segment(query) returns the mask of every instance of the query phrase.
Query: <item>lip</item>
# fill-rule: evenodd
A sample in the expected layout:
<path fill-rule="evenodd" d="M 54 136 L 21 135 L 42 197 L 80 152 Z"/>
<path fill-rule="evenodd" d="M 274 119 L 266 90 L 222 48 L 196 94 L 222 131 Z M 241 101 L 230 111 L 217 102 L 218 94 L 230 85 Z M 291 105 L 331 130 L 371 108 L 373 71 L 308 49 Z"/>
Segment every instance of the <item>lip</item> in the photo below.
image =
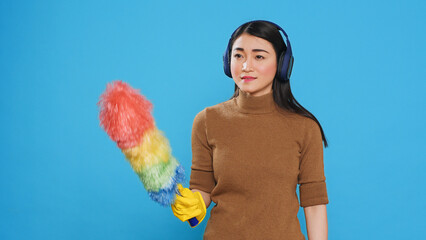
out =
<path fill-rule="evenodd" d="M 243 76 L 241 79 L 245 81 L 251 81 L 257 79 L 255 77 L 249 76 Z"/>

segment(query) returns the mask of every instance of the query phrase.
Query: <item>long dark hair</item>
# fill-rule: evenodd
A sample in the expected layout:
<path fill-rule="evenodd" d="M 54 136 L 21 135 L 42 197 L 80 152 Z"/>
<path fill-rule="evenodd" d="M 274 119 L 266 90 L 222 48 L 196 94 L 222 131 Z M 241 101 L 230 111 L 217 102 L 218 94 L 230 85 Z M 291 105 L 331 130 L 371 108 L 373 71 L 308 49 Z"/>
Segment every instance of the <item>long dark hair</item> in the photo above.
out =
<path fill-rule="evenodd" d="M 267 40 L 272 44 L 277 56 L 277 64 L 279 67 L 279 58 L 281 53 L 285 52 L 287 48 L 281 35 L 277 27 L 269 22 L 260 20 L 248 22 L 240 26 L 231 37 L 229 50 L 232 51 L 232 46 L 235 41 L 241 34 L 246 33 Z M 319 125 L 321 132 L 325 148 L 328 146 L 327 140 L 321 125 L 315 116 L 306 109 L 300 104 L 297 101 L 292 94 L 290 86 L 290 81 L 283 82 L 278 79 L 278 75 L 276 73 L 272 87 L 274 100 L 277 105 L 284 110 L 299 114 L 312 119 Z M 232 99 L 238 96 L 238 87 L 235 83 L 235 88 L 233 96 L 229 99 Z M 230 51 L 227 56 L 231 56 Z M 278 73 L 278 67 L 276 72 Z"/>

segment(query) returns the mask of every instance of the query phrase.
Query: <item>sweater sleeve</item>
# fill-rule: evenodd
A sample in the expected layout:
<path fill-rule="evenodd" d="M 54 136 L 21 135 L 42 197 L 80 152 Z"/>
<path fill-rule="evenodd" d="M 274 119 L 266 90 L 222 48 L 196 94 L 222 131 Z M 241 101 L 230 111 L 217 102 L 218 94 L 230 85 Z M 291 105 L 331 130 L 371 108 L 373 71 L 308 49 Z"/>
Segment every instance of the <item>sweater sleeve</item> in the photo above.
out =
<path fill-rule="evenodd" d="M 319 125 L 313 120 L 309 118 L 305 118 L 304 138 L 301 150 L 298 181 L 299 185 L 300 203 L 300 207 L 305 207 L 323 204 L 328 204 L 328 199 L 324 173 L 323 152 L 323 148 L 322 137 Z"/>
<path fill-rule="evenodd" d="M 192 161 L 190 181 L 190 189 L 198 189 L 210 193 L 214 187 L 215 183 L 212 162 L 213 155 L 212 153 L 212 149 L 208 142 L 207 136 L 206 121 L 206 109 L 204 109 L 195 116 L 193 124 L 191 140 L 192 150 Z"/>

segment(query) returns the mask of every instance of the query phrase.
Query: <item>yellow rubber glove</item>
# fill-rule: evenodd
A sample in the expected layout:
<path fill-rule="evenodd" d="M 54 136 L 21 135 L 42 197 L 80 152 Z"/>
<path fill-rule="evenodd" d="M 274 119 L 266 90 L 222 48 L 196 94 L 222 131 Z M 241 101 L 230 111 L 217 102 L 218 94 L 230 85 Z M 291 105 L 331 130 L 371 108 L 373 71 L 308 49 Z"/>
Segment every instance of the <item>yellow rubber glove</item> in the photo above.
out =
<path fill-rule="evenodd" d="M 206 206 L 201 194 L 198 192 L 193 192 L 188 188 L 183 188 L 181 184 L 178 184 L 177 186 L 181 196 L 176 195 L 176 200 L 171 206 L 173 212 L 175 216 L 181 220 L 182 222 L 187 221 L 195 217 L 197 221 L 191 220 L 190 225 L 192 228 L 196 227 L 200 223 L 201 223 L 204 218 L 206 214 Z"/>

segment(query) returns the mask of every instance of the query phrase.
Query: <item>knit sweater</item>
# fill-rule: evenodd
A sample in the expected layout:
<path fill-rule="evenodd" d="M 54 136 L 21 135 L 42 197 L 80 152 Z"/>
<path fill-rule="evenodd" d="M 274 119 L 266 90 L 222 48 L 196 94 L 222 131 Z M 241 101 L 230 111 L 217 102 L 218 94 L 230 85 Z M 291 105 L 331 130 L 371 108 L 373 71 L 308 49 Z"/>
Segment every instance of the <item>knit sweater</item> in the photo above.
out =
<path fill-rule="evenodd" d="M 328 203 L 324 171 L 322 138 L 319 126 L 314 120 L 279 108 L 274 101 L 272 91 L 262 96 L 253 96 L 239 89 L 239 95 L 233 99 L 205 108 L 195 116 L 192 131 L 192 161 L 190 181 L 190 189 L 197 189 L 210 193 L 211 199 L 216 205 L 212 208 L 204 235 L 204 240 L 273 239 L 304 240 L 297 214 L 300 206 L 304 207 Z M 297 184 L 299 184 L 300 204 L 296 192 Z"/>

